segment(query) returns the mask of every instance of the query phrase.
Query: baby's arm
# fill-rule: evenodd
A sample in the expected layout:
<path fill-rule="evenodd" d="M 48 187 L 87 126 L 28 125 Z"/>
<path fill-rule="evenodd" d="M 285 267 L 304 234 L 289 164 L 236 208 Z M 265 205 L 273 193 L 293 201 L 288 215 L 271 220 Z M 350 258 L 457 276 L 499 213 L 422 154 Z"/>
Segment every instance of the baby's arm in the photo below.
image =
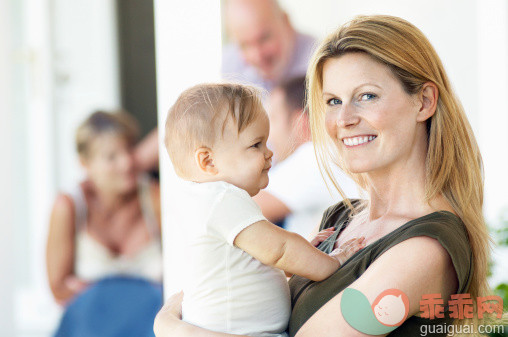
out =
<path fill-rule="evenodd" d="M 295 233 L 289 232 L 265 220 L 253 224 L 242 230 L 236 237 L 234 241 L 234 245 L 243 250 L 264 264 L 277 268 L 289 273 L 298 275 L 316 281 L 320 281 L 327 278 L 340 267 L 340 263 L 338 259 L 324 253 L 312 246 L 309 242 L 299 235 Z"/>

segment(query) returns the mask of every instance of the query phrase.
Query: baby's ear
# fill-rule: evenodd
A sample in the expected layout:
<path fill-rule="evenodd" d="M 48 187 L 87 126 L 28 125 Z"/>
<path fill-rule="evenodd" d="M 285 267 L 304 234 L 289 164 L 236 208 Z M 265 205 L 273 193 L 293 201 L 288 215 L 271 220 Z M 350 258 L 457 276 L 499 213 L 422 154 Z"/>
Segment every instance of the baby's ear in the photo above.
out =
<path fill-rule="evenodd" d="M 211 149 L 206 147 L 199 147 L 195 152 L 195 156 L 194 156 L 198 169 L 203 173 L 214 175 L 218 173 L 218 171 L 214 164 L 213 157 L 213 153 Z"/>

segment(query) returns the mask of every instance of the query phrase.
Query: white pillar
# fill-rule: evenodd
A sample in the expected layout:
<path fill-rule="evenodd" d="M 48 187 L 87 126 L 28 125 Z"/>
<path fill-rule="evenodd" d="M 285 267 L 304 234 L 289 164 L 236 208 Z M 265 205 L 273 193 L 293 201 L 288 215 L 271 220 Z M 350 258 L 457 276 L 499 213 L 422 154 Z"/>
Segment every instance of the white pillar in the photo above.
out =
<path fill-rule="evenodd" d="M 0 168 L 0 185 L 2 189 L 0 193 L 0 207 L 2 215 L 2 222 L 0 226 L 0 276 L 0 315 L 0 335 L 14 336 L 13 312 L 12 314 L 13 301 L 14 275 L 15 262 L 13 258 L 13 251 L 15 247 L 13 240 L 13 227 L 15 212 L 13 198 L 14 184 L 12 178 L 14 174 L 13 155 L 13 133 L 12 127 L 16 112 L 13 108 L 11 85 L 13 81 L 11 70 L 12 56 L 12 37 L 10 33 L 13 26 L 11 9 L 11 2 L 5 1 L 0 1 L 0 47 L 0 100 L 0 151 L 2 158 L 2 164 Z"/>
<path fill-rule="evenodd" d="M 21 66 L 26 76 L 23 80 L 23 104 L 17 112 L 19 118 L 23 115 L 22 136 L 14 135 L 14 141 L 19 142 L 23 136 L 25 141 L 17 145 L 17 154 L 25 159 L 26 167 L 18 167 L 23 173 L 26 190 L 18 191 L 24 196 L 23 205 L 17 205 L 16 210 L 25 212 L 26 223 L 20 224 L 24 239 L 23 258 L 29 258 L 25 261 L 20 260 L 18 268 L 29 269 L 29 274 L 16 286 L 14 311 L 17 333 L 32 333 L 50 329 L 55 307 L 41 305 L 45 303 L 53 304 L 49 293 L 46 279 L 44 249 L 52 197 L 55 193 L 56 183 L 55 118 L 53 100 L 52 46 L 51 27 L 51 0 L 24 0 L 22 5 L 21 22 L 23 35 L 19 37 L 22 42 L 19 50 Z M 13 254 L 19 255 L 20 249 Z"/>
<path fill-rule="evenodd" d="M 181 256 L 180 242 L 178 238 L 178 224 L 174 223 L 171 215 L 178 199 L 178 193 L 175 189 L 175 183 L 176 177 L 163 144 L 164 127 L 167 111 L 183 90 L 197 83 L 215 81 L 220 78 L 221 42 L 220 0 L 194 0 L 178 1 L 156 0 L 154 5 L 155 17 L 156 59 L 158 106 L 158 114 L 161 179 L 163 237 L 164 257 L 164 288 L 166 297 L 171 294 L 181 289 L 181 279 L 178 271 L 180 263 L 185 261 L 185 256 Z"/>

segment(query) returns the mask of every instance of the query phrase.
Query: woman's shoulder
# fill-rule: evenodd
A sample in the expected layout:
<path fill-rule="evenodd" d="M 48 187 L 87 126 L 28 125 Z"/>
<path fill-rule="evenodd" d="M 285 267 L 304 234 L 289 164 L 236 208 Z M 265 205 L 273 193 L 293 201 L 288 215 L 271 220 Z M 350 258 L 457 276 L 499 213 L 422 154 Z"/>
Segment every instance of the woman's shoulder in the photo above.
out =
<path fill-rule="evenodd" d="M 429 236 L 447 245 L 457 245 L 458 247 L 469 248 L 469 241 L 467 231 L 465 225 L 460 217 L 448 211 L 440 211 L 431 213 L 408 222 L 401 234 L 403 236 Z"/>
<path fill-rule="evenodd" d="M 357 208 L 361 205 L 362 201 L 361 199 L 349 199 L 350 206 L 346 200 L 343 200 L 338 203 L 333 205 L 326 209 L 323 215 L 320 227 L 320 231 L 321 230 L 339 225 L 345 221 L 349 218 L 353 209 Z"/>
<path fill-rule="evenodd" d="M 53 206 L 53 214 L 58 214 L 67 219 L 67 220 L 75 225 L 81 225 L 81 222 L 86 221 L 86 215 L 88 211 L 87 196 L 90 192 L 91 184 L 87 181 L 83 181 L 78 184 L 60 191 L 56 197 Z"/>
<path fill-rule="evenodd" d="M 457 289 L 459 293 L 468 288 L 473 266 L 472 251 L 465 225 L 461 219 L 456 215 L 448 211 L 438 211 L 413 220 L 409 222 L 401 228 L 400 232 L 396 235 L 390 241 L 377 255 L 382 254 L 396 245 L 410 239 L 412 243 L 408 249 L 413 249 L 418 245 L 419 249 L 428 253 L 432 251 L 446 259 L 450 259 L 455 270 L 459 284 Z"/>
<path fill-rule="evenodd" d="M 52 209 L 50 217 L 49 226 L 49 232 L 51 236 L 58 237 L 73 237 L 75 230 L 74 231 L 75 216 L 75 208 L 74 203 L 71 196 L 64 192 L 59 192 L 55 198 Z"/>
<path fill-rule="evenodd" d="M 67 186 L 59 190 L 56 199 L 55 197 L 55 201 L 61 201 L 62 199 L 67 200 L 70 204 L 74 204 L 81 199 L 87 199 L 89 195 L 94 194 L 94 188 L 92 183 L 88 180 L 83 180 L 81 181 L 69 186 Z"/>

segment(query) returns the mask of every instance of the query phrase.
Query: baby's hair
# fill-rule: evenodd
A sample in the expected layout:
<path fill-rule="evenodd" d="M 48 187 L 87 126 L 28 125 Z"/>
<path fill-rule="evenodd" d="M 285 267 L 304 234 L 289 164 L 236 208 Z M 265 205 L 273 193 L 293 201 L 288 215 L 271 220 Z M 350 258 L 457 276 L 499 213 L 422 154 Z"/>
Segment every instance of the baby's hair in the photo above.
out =
<path fill-rule="evenodd" d="M 87 119 L 81 123 L 76 132 L 76 149 L 79 156 L 84 157 L 89 156 L 90 146 L 92 141 L 102 134 L 111 133 L 123 138 L 128 142 L 129 146 L 134 146 L 139 137 L 139 127 L 137 121 L 129 114 L 123 111 L 116 111 L 112 112 L 104 111 L 96 111 L 86 118 Z"/>
<path fill-rule="evenodd" d="M 217 139 L 222 136 L 228 120 L 230 119 L 236 124 L 238 134 L 254 121 L 260 112 L 264 111 L 262 107 L 262 94 L 261 90 L 252 86 L 229 83 L 217 83 L 213 84 L 200 84 L 183 91 L 168 112 L 165 128 L 165 143 L 169 156 L 178 175 L 183 176 L 191 154 L 199 147 L 212 147 Z"/>

